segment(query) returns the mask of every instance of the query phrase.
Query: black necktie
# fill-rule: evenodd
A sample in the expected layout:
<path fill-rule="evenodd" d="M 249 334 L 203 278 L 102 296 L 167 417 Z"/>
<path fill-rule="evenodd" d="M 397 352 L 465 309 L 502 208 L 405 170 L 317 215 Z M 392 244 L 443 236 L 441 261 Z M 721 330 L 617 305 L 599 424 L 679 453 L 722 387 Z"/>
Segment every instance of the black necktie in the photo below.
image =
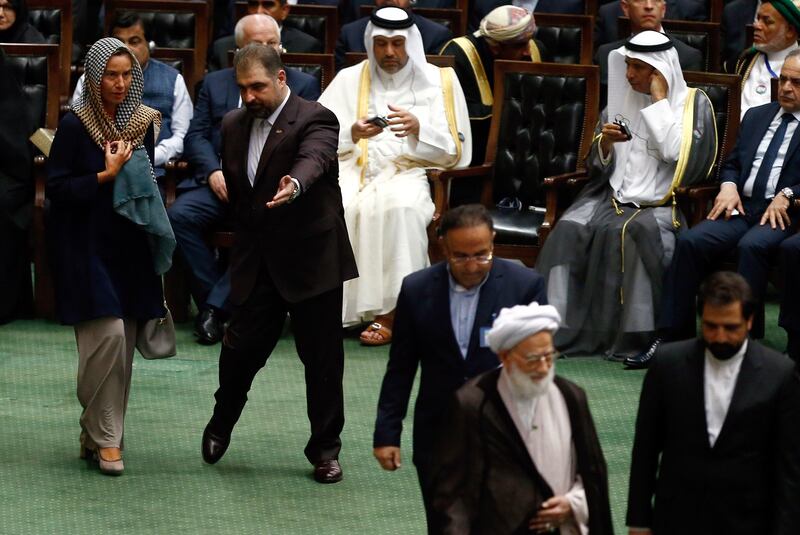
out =
<path fill-rule="evenodd" d="M 774 163 L 784 139 L 789 124 L 794 120 L 794 116 L 789 113 L 784 113 L 781 118 L 781 122 L 768 146 L 757 173 L 754 183 L 751 198 L 760 200 L 765 198 L 766 190 L 769 179 Z"/>

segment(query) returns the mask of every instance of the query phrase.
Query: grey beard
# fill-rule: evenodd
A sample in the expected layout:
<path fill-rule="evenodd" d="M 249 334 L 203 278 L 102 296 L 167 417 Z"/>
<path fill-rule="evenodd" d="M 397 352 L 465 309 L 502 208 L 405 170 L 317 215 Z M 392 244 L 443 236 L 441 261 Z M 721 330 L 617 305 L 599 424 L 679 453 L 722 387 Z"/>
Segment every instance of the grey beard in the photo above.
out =
<path fill-rule="evenodd" d="M 504 368 L 508 374 L 509 382 L 514 397 L 518 399 L 529 400 L 540 397 L 546 393 L 553 381 L 555 373 L 555 365 L 552 366 L 545 377 L 537 381 L 532 380 L 529 375 L 522 372 L 513 363 L 509 366 Z"/>

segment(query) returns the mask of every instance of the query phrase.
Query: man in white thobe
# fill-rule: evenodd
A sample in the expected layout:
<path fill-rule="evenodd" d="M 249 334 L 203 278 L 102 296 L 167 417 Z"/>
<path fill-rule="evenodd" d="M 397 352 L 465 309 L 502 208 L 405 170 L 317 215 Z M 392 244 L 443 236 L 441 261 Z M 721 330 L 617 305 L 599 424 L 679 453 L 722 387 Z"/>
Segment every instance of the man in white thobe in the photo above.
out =
<path fill-rule="evenodd" d="M 434 479 L 434 507 L 441 515 L 441 528 L 444 533 L 491 533 L 496 534 L 558 531 L 561 535 L 612 534 L 606 466 L 584 391 L 573 383 L 555 375 L 553 336 L 559 325 L 560 317 L 554 306 L 534 303 L 503 309 L 486 335 L 486 341 L 502 362 L 502 367 L 476 377 L 459 390 L 437 450 L 440 469 Z"/>
<path fill-rule="evenodd" d="M 448 168 L 468 165 L 471 155 L 471 139 L 468 113 L 462 89 L 452 69 L 441 69 L 426 62 L 421 37 L 409 14 L 396 6 L 377 9 L 366 27 L 365 38 L 368 60 L 339 72 L 318 101 L 333 111 L 340 122 L 339 154 L 340 182 L 349 236 L 356 256 L 360 277 L 344 284 L 343 324 L 351 325 L 375 320 L 360 337 L 366 345 L 381 345 L 390 341 L 393 315 L 402 280 L 407 275 L 429 265 L 426 228 L 432 219 L 434 208 L 425 171 L 426 167 Z"/>

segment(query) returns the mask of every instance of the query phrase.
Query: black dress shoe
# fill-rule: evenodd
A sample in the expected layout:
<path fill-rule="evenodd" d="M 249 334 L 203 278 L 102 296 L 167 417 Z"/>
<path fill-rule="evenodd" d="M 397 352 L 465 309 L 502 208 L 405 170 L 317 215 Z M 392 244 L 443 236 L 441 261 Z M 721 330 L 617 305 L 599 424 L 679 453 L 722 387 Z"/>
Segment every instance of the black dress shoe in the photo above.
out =
<path fill-rule="evenodd" d="M 219 316 L 219 312 L 212 308 L 208 308 L 201 311 L 196 318 L 195 323 L 195 331 L 194 333 L 197 338 L 199 343 L 205 345 L 213 345 L 221 341 L 223 336 L 223 322 Z"/>
<path fill-rule="evenodd" d="M 222 458 L 228 447 L 230 442 L 230 436 L 225 437 L 214 434 L 206 427 L 203 433 L 201 450 L 203 459 L 207 464 L 214 464 Z"/>
<path fill-rule="evenodd" d="M 643 369 L 647 368 L 652 360 L 657 349 L 661 342 L 661 338 L 657 338 L 646 350 L 633 356 L 626 358 L 624 362 L 626 369 Z"/>
<path fill-rule="evenodd" d="M 323 483 L 335 483 L 341 481 L 343 477 L 343 473 L 338 460 L 334 459 L 317 462 L 315 465 L 313 475 L 316 482 Z"/>

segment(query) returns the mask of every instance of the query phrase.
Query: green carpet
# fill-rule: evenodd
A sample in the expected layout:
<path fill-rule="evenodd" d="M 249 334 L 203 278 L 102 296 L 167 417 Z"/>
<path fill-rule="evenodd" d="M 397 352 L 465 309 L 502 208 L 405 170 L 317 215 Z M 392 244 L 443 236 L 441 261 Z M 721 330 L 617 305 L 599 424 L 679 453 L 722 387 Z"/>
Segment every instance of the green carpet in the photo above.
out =
<path fill-rule="evenodd" d="M 208 348 L 194 344 L 187 324 L 179 327 L 179 356 L 164 361 L 144 361 L 137 354 L 126 430 L 125 475 L 119 478 L 104 477 L 78 458 L 79 406 L 74 392 L 77 359 L 72 329 L 40 321 L 20 321 L 0 327 L 0 534 L 174 534 L 178 533 L 275 534 L 424 534 L 424 517 L 415 472 L 410 461 L 410 421 L 404 436 L 403 467 L 395 473 L 383 472 L 371 456 L 371 438 L 378 392 L 388 353 L 387 348 L 363 348 L 353 339 L 346 342 L 345 394 L 347 415 L 341 460 L 346 476 L 342 483 L 322 487 L 310 478 L 310 467 L 302 452 L 308 436 L 302 369 L 290 338 L 283 339 L 255 383 L 252 394 L 225 458 L 214 466 L 204 465 L 199 454 L 200 436 L 211 411 L 216 383 L 218 347 Z M 630 451 L 637 400 L 643 372 L 623 372 L 620 365 L 593 357 L 559 360 L 557 371 L 586 388 L 609 467 L 612 505 L 616 530 L 622 534 Z M 782 349 L 785 340 L 777 327 L 768 329 L 768 344 Z M 775 326 L 776 306 L 769 306 L 767 324 Z"/>

